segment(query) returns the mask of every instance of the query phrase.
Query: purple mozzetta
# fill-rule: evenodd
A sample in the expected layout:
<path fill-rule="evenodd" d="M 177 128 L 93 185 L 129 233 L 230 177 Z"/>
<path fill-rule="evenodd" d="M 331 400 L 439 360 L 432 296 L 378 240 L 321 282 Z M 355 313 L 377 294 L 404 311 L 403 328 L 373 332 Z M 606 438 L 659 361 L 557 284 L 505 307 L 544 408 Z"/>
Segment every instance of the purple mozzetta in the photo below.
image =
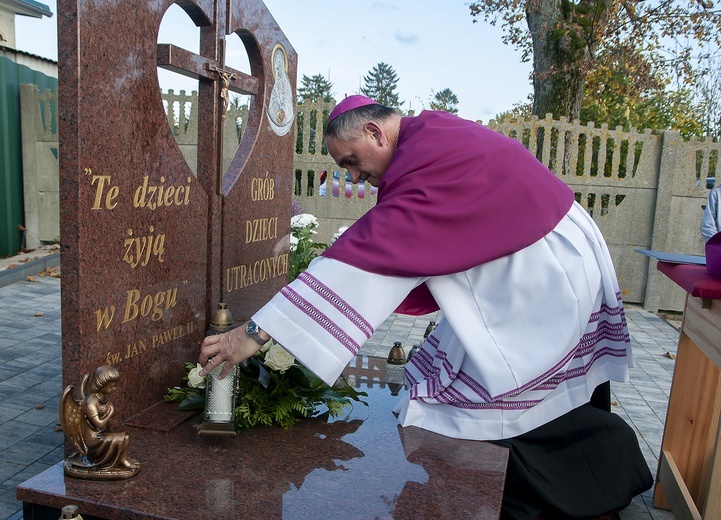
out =
<path fill-rule="evenodd" d="M 418 117 L 402 117 L 397 149 L 379 185 L 377 204 L 343 234 L 323 255 L 367 271 L 383 275 L 419 277 L 444 275 L 460 272 L 518 251 L 532 244 L 553 230 L 569 210 L 574 200 L 573 192 L 517 141 L 476 123 L 439 111 L 424 111 Z M 416 315 L 434 311 L 438 308 L 428 290 L 422 285 L 410 294 L 397 311 Z"/>

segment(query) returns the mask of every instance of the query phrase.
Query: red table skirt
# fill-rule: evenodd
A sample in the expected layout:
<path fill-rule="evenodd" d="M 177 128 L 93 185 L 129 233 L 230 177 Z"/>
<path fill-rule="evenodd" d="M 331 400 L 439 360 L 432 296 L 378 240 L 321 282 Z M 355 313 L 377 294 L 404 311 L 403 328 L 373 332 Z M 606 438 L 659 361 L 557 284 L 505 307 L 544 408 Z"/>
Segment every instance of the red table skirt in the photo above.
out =
<path fill-rule="evenodd" d="M 682 264 L 659 261 L 657 264 L 657 269 L 663 273 L 693 296 L 708 299 L 721 299 L 721 280 L 713 277 L 707 273 L 705 265 L 698 265 Z"/>

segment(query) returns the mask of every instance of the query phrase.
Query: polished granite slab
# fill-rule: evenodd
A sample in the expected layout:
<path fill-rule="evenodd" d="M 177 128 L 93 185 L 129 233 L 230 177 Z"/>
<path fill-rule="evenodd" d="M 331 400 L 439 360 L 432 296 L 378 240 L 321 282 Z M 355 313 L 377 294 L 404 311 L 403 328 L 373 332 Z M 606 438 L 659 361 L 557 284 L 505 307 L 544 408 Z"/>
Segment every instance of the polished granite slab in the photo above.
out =
<path fill-rule="evenodd" d="M 368 392 L 368 407 L 356 403 L 348 415 L 330 422 L 320 418 L 303 420 L 288 431 L 266 426 L 235 437 L 197 436 L 197 419 L 187 420 L 170 432 L 127 427 L 132 440 L 130 454 L 142 463 L 140 474 L 126 481 L 87 481 L 64 477 L 61 462 L 17 487 L 17 497 L 24 502 L 25 519 L 58 518 L 61 507 L 75 503 L 84 519 L 218 518 L 353 519 L 375 518 L 494 519 L 499 515 L 508 451 L 491 443 L 452 439 L 413 427 L 400 428 L 391 410 L 404 387 L 385 383 L 389 376 L 382 361 L 361 358 L 349 370 L 359 389 Z"/>

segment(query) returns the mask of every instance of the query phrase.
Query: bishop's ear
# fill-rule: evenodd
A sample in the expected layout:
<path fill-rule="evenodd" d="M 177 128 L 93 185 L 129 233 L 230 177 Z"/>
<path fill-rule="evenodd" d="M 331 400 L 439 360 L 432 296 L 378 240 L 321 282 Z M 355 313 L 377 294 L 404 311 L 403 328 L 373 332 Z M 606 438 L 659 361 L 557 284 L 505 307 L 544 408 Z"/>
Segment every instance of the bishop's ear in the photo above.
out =
<path fill-rule="evenodd" d="M 383 134 L 382 130 L 380 127 L 375 121 L 369 121 L 365 123 L 363 128 L 367 135 L 371 137 L 372 139 L 377 140 L 380 144 Z"/>

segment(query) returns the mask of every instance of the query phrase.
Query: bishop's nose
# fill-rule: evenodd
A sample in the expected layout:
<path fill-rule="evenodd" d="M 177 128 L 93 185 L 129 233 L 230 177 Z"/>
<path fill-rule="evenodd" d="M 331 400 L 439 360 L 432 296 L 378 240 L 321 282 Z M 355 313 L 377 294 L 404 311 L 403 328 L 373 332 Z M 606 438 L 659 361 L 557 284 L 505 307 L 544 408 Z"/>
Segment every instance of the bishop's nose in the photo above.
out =
<path fill-rule="evenodd" d="M 353 184 L 357 184 L 359 182 L 361 174 L 360 170 L 348 169 L 348 171 L 350 175 L 351 181 Z"/>

